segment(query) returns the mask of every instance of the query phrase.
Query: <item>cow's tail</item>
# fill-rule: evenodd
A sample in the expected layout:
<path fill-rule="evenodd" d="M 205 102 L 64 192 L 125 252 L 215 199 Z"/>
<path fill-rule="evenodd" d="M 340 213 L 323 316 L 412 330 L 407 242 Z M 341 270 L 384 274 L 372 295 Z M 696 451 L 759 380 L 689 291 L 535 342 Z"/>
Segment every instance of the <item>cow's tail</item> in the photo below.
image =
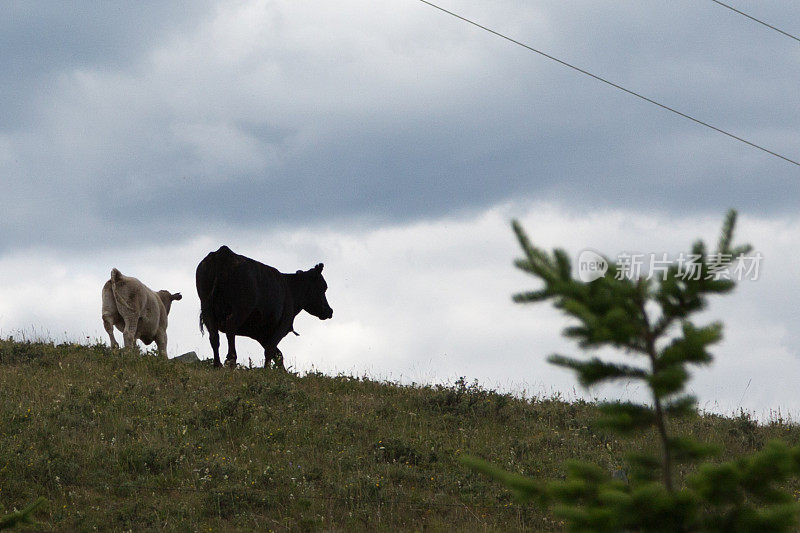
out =
<path fill-rule="evenodd" d="M 122 306 L 126 308 L 131 311 L 135 311 L 132 307 L 129 302 L 124 299 L 120 293 L 119 295 L 117 288 L 117 284 L 121 281 L 123 276 L 119 270 L 115 268 L 112 268 L 110 276 L 112 294 L 117 305 L 118 306 Z"/>
<path fill-rule="evenodd" d="M 213 326 L 214 321 L 213 312 L 213 304 L 217 287 L 218 276 L 215 274 L 211 289 L 206 299 L 201 299 L 201 308 L 199 318 L 199 326 L 201 334 L 204 334 L 204 328 L 209 327 L 209 318 L 210 318 Z"/>
<path fill-rule="evenodd" d="M 112 288 L 115 287 L 116 283 L 120 280 L 122 276 L 121 272 L 117 269 L 116 268 L 112 268 L 110 276 L 111 281 L 112 285 Z"/>
<path fill-rule="evenodd" d="M 214 290 L 216 287 L 216 276 L 212 285 L 212 289 L 206 299 L 201 299 L 201 307 L 199 317 L 199 327 L 202 336 L 204 333 L 204 328 L 207 328 L 209 324 L 209 318 L 211 318 L 213 323 L 213 316 L 212 305 L 214 294 Z"/>
<path fill-rule="evenodd" d="M 218 250 L 210 254 L 203 262 L 210 262 L 204 266 L 213 272 L 213 279 L 209 293 L 205 298 L 201 298 L 201 308 L 199 318 L 199 327 L 202 335 L 204 332 L 204 328 L 209 328 L 209 321 L 212 328 L 216 329 L 214 325 L 216 322 L 213 311 L 213 307 L 219 282 L 221 264 L 228 256 L 234 253 L 224 245 Z"/>
<path fill-rule="evenodd" d="M 216 287 L 216 277 L 215 279 L 211 291 L 207 299 L 203 300 L 201 298 L 201 307 L 199 315 L 199 327 L 202 336 L 204 333 L 204 329 L 208 329 L 210 325 L 212 329 L 216 329 L 213 325 L 217 322 L 214 320 L 213 309 L 214 295 Z"/>

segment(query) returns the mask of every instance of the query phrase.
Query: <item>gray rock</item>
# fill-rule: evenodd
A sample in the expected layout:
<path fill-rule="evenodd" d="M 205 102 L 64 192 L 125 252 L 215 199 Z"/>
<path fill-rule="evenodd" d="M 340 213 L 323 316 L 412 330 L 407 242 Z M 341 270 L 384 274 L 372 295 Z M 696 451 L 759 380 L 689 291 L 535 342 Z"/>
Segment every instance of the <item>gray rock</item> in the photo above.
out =
<path fill-rule="evenodd" d="M 623 482 L 623 483 L 627 484 L 629 483 L 628 476 L 626 470 L 625 470 L 621 468 L 617 468 L 612 474 L 612 479 L 618 480 Z"/>
<path fill-rule="evenodd" d="M 195 351 L 190 351 L 174 358 L 173 359 L 174 361 L 178 361 L 182 362 L 187 363 L 199 362 L 199 358 Z"/>

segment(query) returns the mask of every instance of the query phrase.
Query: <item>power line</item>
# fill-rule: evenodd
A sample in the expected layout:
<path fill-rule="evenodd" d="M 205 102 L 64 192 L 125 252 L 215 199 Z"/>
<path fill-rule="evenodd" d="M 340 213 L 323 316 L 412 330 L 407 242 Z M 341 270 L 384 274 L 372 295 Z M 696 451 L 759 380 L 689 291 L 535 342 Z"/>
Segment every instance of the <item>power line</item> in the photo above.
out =
<path fill-rule="evenodd" d="M 796 41 L 800 42 L 800 38 L 786 32 L 774 26 L 756 18 L 729 5 L 717 0 L 710 0 L 719 5 L 737 13 L 747 18 L 765 26 L 790 38 Z"/>
<path fill-rule="evenodd" d="M 800 162 L 796 161 L 715 126 L 633 91 L 590 72 L 539 50 L 480 24 L 439 6 L 427 0 L 418 0 L 421 2 L 501 38 L 547 58 L 560 64 L 604 83 L 624 92 L 706 127 L 790 163 L 800 167 Z"/>

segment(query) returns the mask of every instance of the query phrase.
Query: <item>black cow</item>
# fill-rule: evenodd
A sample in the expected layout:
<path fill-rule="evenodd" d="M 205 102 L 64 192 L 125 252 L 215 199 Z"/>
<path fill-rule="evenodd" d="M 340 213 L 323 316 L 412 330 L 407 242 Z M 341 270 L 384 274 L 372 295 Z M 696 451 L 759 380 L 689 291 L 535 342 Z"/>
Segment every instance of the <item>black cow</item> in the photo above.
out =
<path fill-rule="evenodd" d="M 276 367 L 283 369 L 283 357 L 277 345 L 290 332 L 294 332 L 293 320 L 302 309 L 323 320 L 331 318 L 333 313 L 325 295 L 327 285 L 322 275 L 323 263 L 307 271 L 298 271 L 294 274 L 283 274 L 274 268 L 233 252 L 226 246 L 222 246 L 217 251 L 209 253 L 199 264 L 196 271 L 196 286 L 201 303 L 200 328 L 202 333 L 204 325 L 208 329 L 216 367 L 222 365 L 219 355 L 219 331 L 226 333 L 228 344 L 227 364 L 236 367 L 235 335 L 246 336 L 258 341 L 264 349 L 265 367 L 273 360 Z"/>

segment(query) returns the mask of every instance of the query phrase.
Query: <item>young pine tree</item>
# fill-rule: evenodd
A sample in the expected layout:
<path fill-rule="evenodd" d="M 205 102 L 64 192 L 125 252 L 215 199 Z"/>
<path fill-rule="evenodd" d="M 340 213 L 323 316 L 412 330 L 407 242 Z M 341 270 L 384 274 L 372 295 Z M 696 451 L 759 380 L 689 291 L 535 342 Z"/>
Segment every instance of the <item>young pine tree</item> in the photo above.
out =
<path fill-rule="evenodd" d="M 719 451 L 715 448 L 672 433 L 670 420 L 696 412 L 696 398 L 683 393 L 692 366 L 709 364 L 713 359 L 707 348 L 722 338 L 722 323 L 697 325 L 690 320 L 693 315 L 706 307 L 708 295 L 729 293 L 736 284 L 724 271 L 739 257 L 750 252 L 750 245 L 732 246 L 736 215 L 732 209 L 727 215 L 716 250 L 710 254 L 701 240 L 693 244 L 689 262 L 673 264 L 652 279 L 626 275 L 626 264 L 609 263 L 606 275 L 588 283 L 573 278 L 571 261 L 565 251 L 556 248 L 551 255 L 533 245 L 518 222 L 512 225 L 525 256 L 514 264 L 544 282 L 541 289 L 514 295 L 514 302 L 525 303 L 548 301 L 578 322 L 564 330 L 565 336 L 576 340 L 581 348 L 588 350 L 610 346 L 632 355 L 632 364 L 551 355 L 549 362 L 573 370 L 584 387 L 620 379 L 642 383 L 650 396 L 649 403 L 607 402 L 599 404 L 604 426 L 623 434 L 655 427 L 658 444 L 651 453 L 627 457 L 629 475 L 612 476 L 596 465 L 575 461 L 566 463 L 566 480 L 543 482 L 505 471 L 474 457 L 463 457 L 464 463 L 505 483 L 522 501 L 534 499 L 547 505 L 575 531 L 751 531 L 756 530 L 783 531 L 796 529 L 800 508 L 790 495 L 777 487 L 790 476 L 800 473 L 800 449 L 773 442 L 756 454 L 729 463 L 700 465 L 681 487 L 677 485 L 674 473 L 677 462 L 696 462 Z"/>
<path fill-rule="evenodd" d="M 35 511 L 46 504 L 47 500 L 43 497 L 39 497 L 38 499 L 23 509 L 9 514 L 4 515 L 0 514 L 0 526 L 0 530 L 6 529 L 10 529 L 22 524 L 34 524 L 32 516 Z M 3 511 L 2 506 L 0 506 L 0 513 Z"/>

